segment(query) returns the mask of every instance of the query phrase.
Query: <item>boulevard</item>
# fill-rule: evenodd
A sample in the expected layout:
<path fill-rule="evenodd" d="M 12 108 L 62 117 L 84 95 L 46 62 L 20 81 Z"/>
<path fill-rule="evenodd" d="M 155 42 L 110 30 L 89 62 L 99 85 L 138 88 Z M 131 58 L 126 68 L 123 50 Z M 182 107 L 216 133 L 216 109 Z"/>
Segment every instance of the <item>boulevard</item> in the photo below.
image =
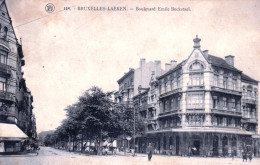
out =
<path fill-rule="evenodd" d="M 149 162 L 147 159 L 147 155 L 143 154 L 138 154 L 136 157 L 119 155 L 111 156 L 113 155 L 106 156 L 86 155 L 77 153 L 73 153 L 59 150 L 48 147 L 41 147 L 38 157 L 34 154 L 14 156 L 15 155 L 9 156 L 0 156 L 0 165 L 26 165 L 30 164 L 39 165 L 48 165 L 52 164 L 59 165 L 180 165 L 184 164 L 193 165 L 198 165 L 202 164 L 207 165 L 244 165 L 248 164 L 253 165 L 260 165 L 260 158 L 254 158 L 251 163 L 249 162 L 243 162 L 241 158 L 235 158 L 233 161 L 232 158 L 213 158 L 191 157 L 192 158 L 185 157 L 173 156 L 153 155 L 152 160 Z"/>

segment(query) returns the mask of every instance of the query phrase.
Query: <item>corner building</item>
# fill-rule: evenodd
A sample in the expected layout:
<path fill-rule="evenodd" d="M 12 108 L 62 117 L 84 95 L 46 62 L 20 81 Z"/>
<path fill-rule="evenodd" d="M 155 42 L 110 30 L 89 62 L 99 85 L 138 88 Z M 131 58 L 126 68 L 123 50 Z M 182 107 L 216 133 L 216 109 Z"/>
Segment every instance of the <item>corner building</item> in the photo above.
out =
<path fill-rule="evenodd" d="M 36 123 L 35 118 L 33 112 L 33 105 L 32 107 L 33 97 L 30 91 L 27 87 L 25 78 L 23 76 L 22 66 L 26 65 L 23 56 L 22 45 L 19 43 L 14 31 L 11 18 L 8 11 L 5 0 L 0 0 L 0 154 L 18 152 L 26 150 L 29 146 L 36 142 L 37 137 L 36 128 Z"/>
<path fill-rule="evenodd" d="M 257 149 L 257 141 L 253 140 L 252 136 L 257 135 L 258 123 L 258 82 L 246 75 L 241 71 L 234 67 L 234 56 L 230 55 L 224 59 L 208 54 L 208 50 L 202 51 L 200 44 L 201 39 L 197 37 L 193 41 L 194 43 L 193 50 L 188 58 L 177 65 L 161 76 L 157 77 L 157 85 L 159 96 L 159 113 L 156 118 L 158 126 L 147 129 L 147 138 L 148 142 L 153 144 L 155 153 L 171 155 L 180 155 L 187 156 L 189 152 L 196 156 L 229 156 L 233 153 L 237 156 L 241 156 L 242 151 L 253 151 L 255 156 L 259 156 L 259 149 Z"/>

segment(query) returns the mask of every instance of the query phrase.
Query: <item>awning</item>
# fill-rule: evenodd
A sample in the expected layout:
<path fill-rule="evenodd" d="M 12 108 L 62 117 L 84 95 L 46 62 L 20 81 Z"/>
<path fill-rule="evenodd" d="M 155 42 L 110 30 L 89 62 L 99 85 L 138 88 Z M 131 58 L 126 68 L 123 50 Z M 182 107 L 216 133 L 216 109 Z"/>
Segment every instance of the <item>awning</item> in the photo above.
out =
<path fill-rule="evenodd" d="M 0 141 L 20 141 L 25 139 L 29 137 L 19 128 L 18 127 L 16 124 L 12 124 L 0 123 Z"/>

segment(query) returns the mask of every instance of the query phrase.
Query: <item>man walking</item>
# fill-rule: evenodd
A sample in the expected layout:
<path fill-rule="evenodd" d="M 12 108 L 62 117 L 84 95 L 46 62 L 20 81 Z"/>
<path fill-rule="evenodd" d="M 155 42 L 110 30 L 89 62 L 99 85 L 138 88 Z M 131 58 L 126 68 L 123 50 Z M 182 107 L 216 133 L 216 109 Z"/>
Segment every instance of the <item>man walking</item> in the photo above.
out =
<path fill-rule="evenodd" d="M 147 149 L 148 153 L 148 161 L 151 161 L 153 149 L 151 144 L 150 142 Z"/>

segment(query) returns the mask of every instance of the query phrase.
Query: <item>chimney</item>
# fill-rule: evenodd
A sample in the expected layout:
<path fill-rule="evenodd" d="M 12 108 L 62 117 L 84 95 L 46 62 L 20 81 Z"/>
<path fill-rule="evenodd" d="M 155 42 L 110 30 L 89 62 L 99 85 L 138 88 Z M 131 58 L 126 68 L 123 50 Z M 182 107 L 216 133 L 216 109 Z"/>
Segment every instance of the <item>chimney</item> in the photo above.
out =
<path fill-rule="evenodd" d="M 192 47 L 197 48 L 199 49 L 200 47 L 200 43 L 201 39 L 197 37 L 199 36 L 197 34 L 195 39 L 193 39 L 194 45 L 194 46 Z"/>
<path fill-rule="evenodd" d="M 171 64 L 166 63 L 165 66 L 165 70 L 166 72 L 170 70 L 171 68 Z"/>
<path fill-rule="evenodd" d="M 156 62 L 155 60 L 155 74 L 156 76 L 160 76 L 162 71 L 161 68 L 161 61 L 157 60 Z"/>
<path fill-rule="evenodd" d="M 141 58 L 140 61 L 140 68 L 142 68 L 145 64 L 145 58 Z"/>
<path fill-rule="evenodd" d="M 208 58 L 208 50 L 204 50 L 203 53 L 206 58 Z"/>
<path fill-rule="evenodd" d="M 225 60 L 229 65 L 234 66 L 234 56 L 230 55 L 226 56 L 225 55 Z"/>
<path fill-rule="evenodd" d="M 177 61 L 173 60 L 171 60 L 171 69 L 176 67 Z"/>

